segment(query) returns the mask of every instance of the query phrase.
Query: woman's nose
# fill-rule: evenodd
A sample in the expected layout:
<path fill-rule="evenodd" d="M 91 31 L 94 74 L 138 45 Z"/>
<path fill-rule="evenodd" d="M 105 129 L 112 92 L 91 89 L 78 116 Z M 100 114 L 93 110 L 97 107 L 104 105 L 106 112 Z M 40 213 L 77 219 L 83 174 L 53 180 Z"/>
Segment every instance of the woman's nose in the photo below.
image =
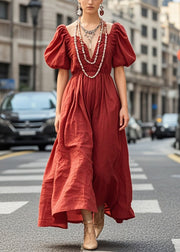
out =
<path fill-rule="evenodd" d="M 94 0 L 88 0 L 88 4 L 91 5 L 92 5 L 93 1 Z"/>

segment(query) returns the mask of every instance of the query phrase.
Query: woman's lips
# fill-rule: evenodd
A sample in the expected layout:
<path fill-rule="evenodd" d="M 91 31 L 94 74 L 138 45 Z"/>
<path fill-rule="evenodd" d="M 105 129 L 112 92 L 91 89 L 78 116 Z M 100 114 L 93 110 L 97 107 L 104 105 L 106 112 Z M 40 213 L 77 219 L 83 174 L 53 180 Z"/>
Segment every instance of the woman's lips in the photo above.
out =
<path fill-rule="evenodd" d="M 93 9 L 95 7 L 87 7 L 87 9 Z"/>

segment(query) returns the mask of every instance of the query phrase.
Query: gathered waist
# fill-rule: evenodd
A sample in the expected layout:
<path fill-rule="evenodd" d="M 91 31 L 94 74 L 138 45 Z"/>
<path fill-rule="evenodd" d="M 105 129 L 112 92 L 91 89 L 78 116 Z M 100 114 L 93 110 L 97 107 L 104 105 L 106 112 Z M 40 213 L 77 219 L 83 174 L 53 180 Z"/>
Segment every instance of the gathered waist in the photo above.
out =
<path fill-rule="evenodd" d="M 82 71 L 80 72 L 72 73 L 72 77 L 79 76 L 84 76 L 89 79 L 93 79 L 91 80 L 98 78 L 98 76 L 106 75 L 111 76 L 111 73 L 107 72 L 109 73 L 103 72 L 98 73 L 98 74 L 95 78 L 91 78 L 87 77 Z M 89 70 L 88 75 L 93 76 L 94 74 L 95 73 L 90 71 Z"/>

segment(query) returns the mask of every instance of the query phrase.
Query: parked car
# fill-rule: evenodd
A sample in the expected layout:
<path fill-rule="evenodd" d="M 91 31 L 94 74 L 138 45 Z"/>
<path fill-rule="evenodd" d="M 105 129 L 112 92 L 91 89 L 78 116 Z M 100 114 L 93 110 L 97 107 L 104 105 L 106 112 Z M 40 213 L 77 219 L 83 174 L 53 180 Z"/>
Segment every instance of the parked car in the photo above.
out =
<path fill-rule="evenodd" d="M 134 118 L 134 117 L 131 116 L 127 127 L 126 128 L 126 134 L 128 143 L 132 142 L 131 141 L 135 143 L 136 143 L 136 140 L 142 138 L 142 131 L 141 127 L 136 121 Z"/>
<path fill-rule="evenodd" d="M 10 92 L 3 100 L 0 106 L 0 148 L 2 149 L 6 147 L 21 145 L 38 145 L 40 150 L 44 150 L 46 145 L 53 144 L 56 137 L 56 134 L 54 126 L 55 113 L 56 103 L 56 96 L 55 92 Z"/>
<path fill-rule="evenodd" d="M 142 137 L 148 137 L 151 135 L 151 131 L 153 124 L 154 126 L 153 122 L 141 122 L 143 121 L 139 119 L 135 119 L 137 123 L 138 123 L 141 128 L 142 133 Z"/>
<path fill-rule="evenodd" d="M 155 137 L 159 138 L 170 137 L 175 137 L 175 133 L 178 122 L 178 114 L 174 113 L 165 113 L 162 117 L 161 119 L 155 121 L 154 126 L 152 128 L 152 132 L 151 136 L 153 140 L 154 138 Z"/>

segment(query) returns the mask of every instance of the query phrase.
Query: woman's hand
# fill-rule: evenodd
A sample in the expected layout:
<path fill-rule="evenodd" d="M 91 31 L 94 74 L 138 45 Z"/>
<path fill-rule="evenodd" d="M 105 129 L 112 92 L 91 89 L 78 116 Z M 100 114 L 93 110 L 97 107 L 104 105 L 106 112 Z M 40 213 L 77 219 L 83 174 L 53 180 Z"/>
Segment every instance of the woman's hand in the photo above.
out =
<path fill-rule="evenodd" d="M 58 133 L 59 129 L 59 128 L 60 114 L 58 114 L 57 116 L 56 114 L 54 125 L 56 133 Z"/>
<path fill-rule="evenodd" d="M 129 120 L 129 116 L 128 109 L 127 107 L 123 107 L 120 109 L 119 116 L 120 121 L 119 119 L 120 122 L 119 129 L 120 130 L 126 129 L 125 128 L 128 124 Z"/>

